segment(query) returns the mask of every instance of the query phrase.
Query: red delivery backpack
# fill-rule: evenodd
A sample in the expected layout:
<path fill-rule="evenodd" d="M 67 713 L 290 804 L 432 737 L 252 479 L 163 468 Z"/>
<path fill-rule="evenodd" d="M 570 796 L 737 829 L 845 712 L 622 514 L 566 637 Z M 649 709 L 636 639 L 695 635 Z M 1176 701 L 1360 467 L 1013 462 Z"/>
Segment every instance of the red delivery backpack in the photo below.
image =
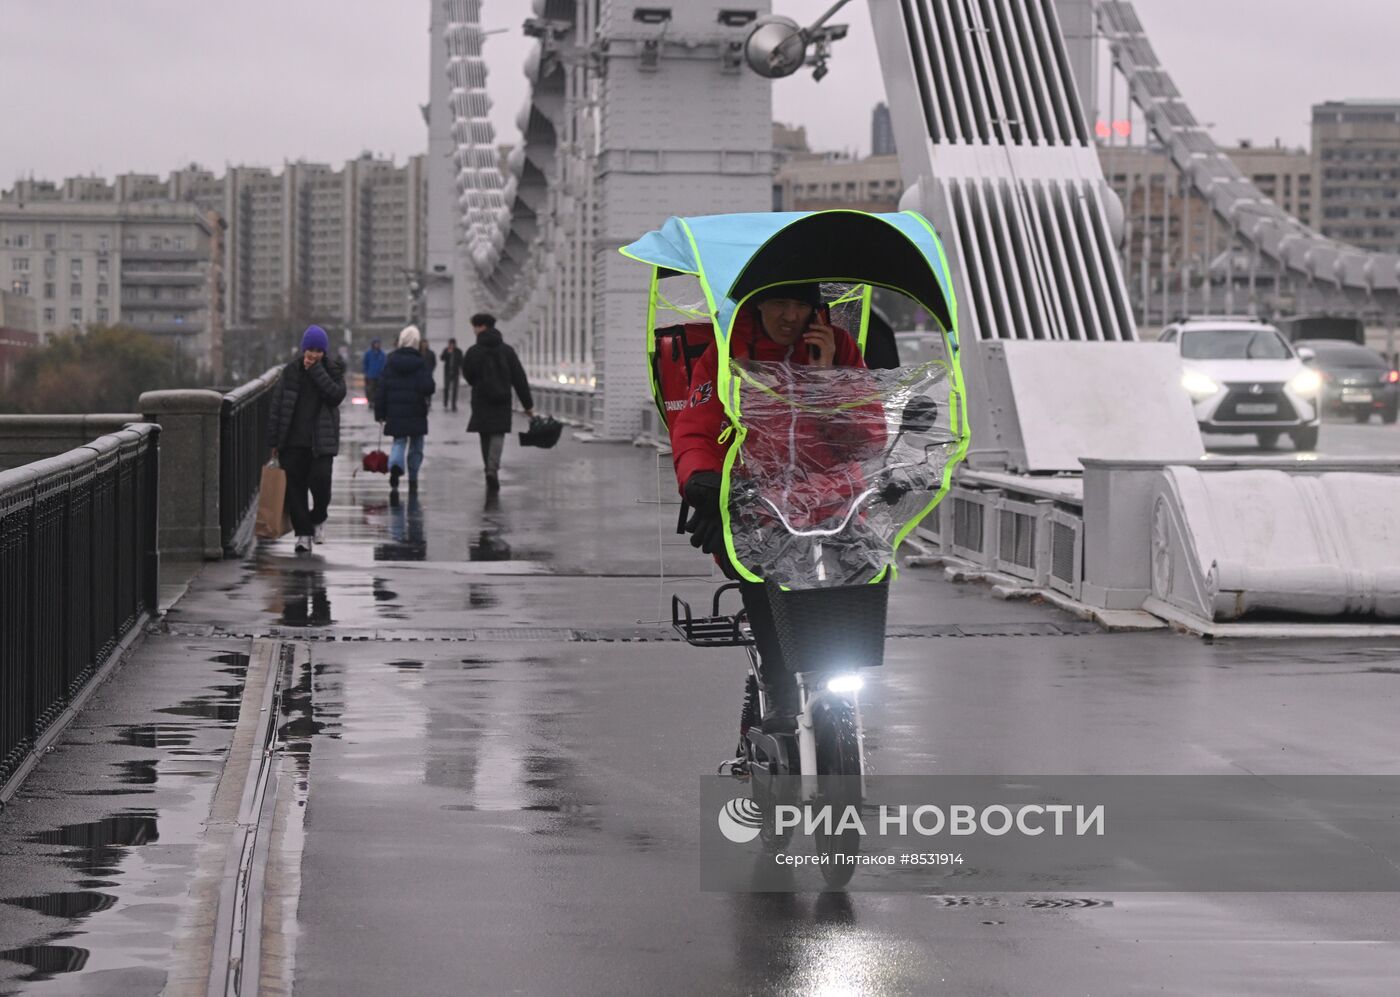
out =
<path fill-rule="evenodd" d="M 714 328 L 710 322 L 680 324 L 655 329 L 655 350 L 652 359 L 655 402 L 670 434 L 676 414 L 688 405 L 691 388 L 690 382 L 693 366 L 715 341 Z"/>

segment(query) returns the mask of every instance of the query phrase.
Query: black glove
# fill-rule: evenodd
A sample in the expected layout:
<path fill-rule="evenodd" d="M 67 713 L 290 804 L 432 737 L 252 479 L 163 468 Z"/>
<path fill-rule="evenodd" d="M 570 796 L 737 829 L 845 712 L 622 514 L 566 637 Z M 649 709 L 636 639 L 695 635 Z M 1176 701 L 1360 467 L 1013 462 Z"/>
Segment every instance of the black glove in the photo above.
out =
<path fill-rule="evenodd" d="M 698 514 L 708 517 L 718 517 L 720 513 L 719 506 L 722 487 L 722 474 L 711 471 L 697 471 L 690 476 L 684 487 L 684 500 Z"/>
<path fill-rule="evenodd" d="M 895 505 L 912 491 L 933 491 L 937 489 L 937 482 L 927 468 L 917 467 L 902 470 L 896 474 L 892 474 L 879 491 L 880 499 L 890 505 Z"/>
<path fill-rule="evenodd" d="M 900 481 L 890 480 L 880 490 L 879 495 L 882 501 L 889 505 L 895 505 L 909 493 L 911 489 L 908 484 Z"/>
<path fill-rule="evenodd" d="M 720 498 L 722 487 L 722 477 L 719 473 L 710 471 L 698 471 L 689 477 L 684 489 L 684 498 L 693 511 L 685 526 L 686 532 L 691 534 L 690 544 L 710 555 L 724 550 L 724 532 L 720 509 Z"/>

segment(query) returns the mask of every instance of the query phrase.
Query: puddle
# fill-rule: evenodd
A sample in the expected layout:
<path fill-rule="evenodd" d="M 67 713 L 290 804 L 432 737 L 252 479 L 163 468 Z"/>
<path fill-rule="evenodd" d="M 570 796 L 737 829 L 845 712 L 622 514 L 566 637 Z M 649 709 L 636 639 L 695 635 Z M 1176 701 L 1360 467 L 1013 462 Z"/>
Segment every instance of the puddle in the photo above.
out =
<path fill-rule="evenodd" d="M 406 503 L 391 493 L 388 511 L 388 540 L 375 545 L 373 557 L 375 561 L 424 561 L 427 556 L 427 545 L 425 533 L 423 508 L 418 493 L 409 493 Z"/>
<path fill-rule="evenodd" d="M 513 560 L 512 546 L 496 532 L 482 530 L 476 540 L 469 545 L 469 560 L 485 562 Z"/>
<path fill-rule="evenodd" d="M 373 598 L 378 602 L 392 602 L 398 598 L 397 592 L 387 588 L 385 579 L 375 577 L 372 581 L 372 588 Z"/>
<path fill-rule="evenodd" d="M 426 560 L 426 544 L 386 543 L 375 544 L 373 557 L 376 562 L 410 562 Z"/>
<path fill-rule="evenodd" d="M 230 674 L 246 675 L 250 660 L 248 653 L 242 652 L 223 652 L 213 656 L 209 660 L 227 666 L 218 671 Z"/>
<path fill-rule="evenodd" d="M 280 618 L 283 625 L 293 627 L 330 626 L 336 622 L 332 615 L 331 602 L 328 595 L 325 572 L 318 570 L 294 570 L 284 575 L 282 590 L 283 603 Z"/>
<path fill-rule="evenodd" d="M 119 899 L 111 894 L 84 890 L 53 893 L 39 896 L 17 897 L 0 899 L 2 903 L 50 916 L 68 919 L 76 919 L 110 909 Z"/>
<path fill-rule="evenodd" d="M 174 715 L 196 717 L 218 721 L 220 726 L 233 726 L 239 717 L 242 692 L 242 686 L 219 687 L 217 688 L 236 690 L 233 695 L 226 693 L 219 697 L 205 696 L 186 700 L 174 706 L 162 708 L 156 712 Z"/>
<path fill-rule="evenodd" d="M 299 668 L 296 675 L 284 673 L 283 690 L 281 694 L 281 722 L 277 734 L 294 761 L 303 780 L 307 776 L 314 736 L 322 734 L 337 740 L 340 736 L 338 724 L 329 723 L 319 718 L 314 703 L 313 681 L 324 673 L 324 665 L 317 665 L 314 669 L 308 663 Z"/>
<path fill-rule="evenodd" d="M 39 981 L 61 974 L 82 971 L 90 955 L 87 949 L 64 945 L 42 944 L 0 951 L 0 959 L 7 960 L 31 967 L 31 972 L 21 978 L 27 981 Z"/>
<path fill-rule="evenodd" d="M 128 785 L 147 786 L 155 784 L 158 779 L 157 767 L 158 759 L 138 759 L 140 760 L 125 761 L 113 763 L 119 773 L 119 782 Z"/>
<path fill-rule="evenodd" d="M 127 849 L 153 843 L 159 840 L 157 815 L 152 811 L 133 811 L 89 822 L 66 825 L 56 829 L 31 835 L 28 840 L 34 843 L 59 846 L 64 849 L 63 861 L 83 874 L 93 877 L 111 876 L 118 872 L 118 865 Z"/>
<path fill-rule="evenodd" d="M 149 749 L 186 747 L 192 743 L 194 736 L 194 728 L 190 724 L 167 723 L 146 723 L 148 724 L 128 725 L 117 728 L 118 733 L 111 743 Z"/>

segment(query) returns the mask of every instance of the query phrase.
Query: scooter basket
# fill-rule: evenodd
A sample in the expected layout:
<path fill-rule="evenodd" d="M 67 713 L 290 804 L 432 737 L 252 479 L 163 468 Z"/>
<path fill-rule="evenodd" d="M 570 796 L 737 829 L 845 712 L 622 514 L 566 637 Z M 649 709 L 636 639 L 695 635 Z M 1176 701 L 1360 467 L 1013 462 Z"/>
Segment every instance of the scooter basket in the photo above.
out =
<path fill-rule="evenodd" d="M 794 671 L 833 670 L 881 665 L 883 661 L 889 587 L 887 583 L 850 585 L 798 590 L 784 590 L 771 582 L 766 584 L 777 639 L 785 661 Z"/>

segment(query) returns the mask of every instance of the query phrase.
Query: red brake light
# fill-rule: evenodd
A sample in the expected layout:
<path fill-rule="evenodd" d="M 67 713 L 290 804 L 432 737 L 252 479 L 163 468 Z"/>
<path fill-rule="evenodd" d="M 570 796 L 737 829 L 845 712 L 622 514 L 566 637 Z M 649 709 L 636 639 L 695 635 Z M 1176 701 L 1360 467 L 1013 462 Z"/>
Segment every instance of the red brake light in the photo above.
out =
<path fill-rule="evenodd" d="M 1400 382 L 1400 371 L 1394 370 L 1390 370 L 1387 376 L 1387 383 L 1393 383 Z"/>

